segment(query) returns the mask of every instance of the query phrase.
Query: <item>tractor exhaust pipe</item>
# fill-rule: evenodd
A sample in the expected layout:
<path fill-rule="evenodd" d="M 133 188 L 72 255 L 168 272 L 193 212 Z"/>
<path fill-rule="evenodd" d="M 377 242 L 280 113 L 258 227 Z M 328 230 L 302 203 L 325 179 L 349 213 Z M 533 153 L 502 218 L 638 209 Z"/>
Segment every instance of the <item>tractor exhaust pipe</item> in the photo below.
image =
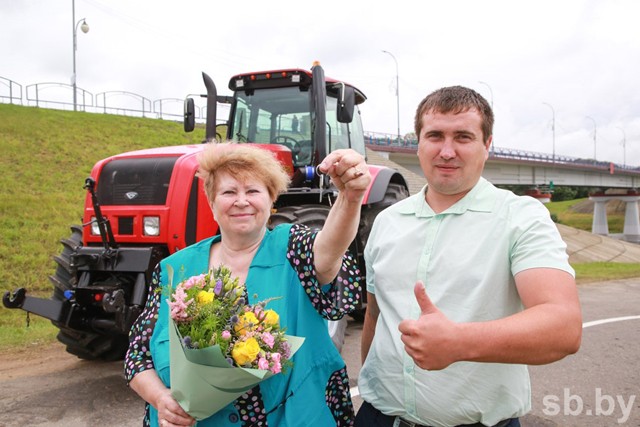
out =
<path fill-rule="evenodd" d="M 207 102 L 206 125 L 206 130 L 205 137 L 207 142 L 214 140 L 216 137 L 216 129 L 217 107 L 217 89 L 212 79 L 207 74 L 203 72 L 203 78 L 207 92 Z"/>
<path fill-rule="evenodd" d="M 314 115 L 314 119 L 312 124 L 313 128 L 313 136 L 319 157 L 317 163 L 319 163 L 327 156 L 326 133 L 326 91 L 324 70 L 317 61 L 312 68 L 312 86 L 311 90 L 312 98 L 312 107 Z"/>

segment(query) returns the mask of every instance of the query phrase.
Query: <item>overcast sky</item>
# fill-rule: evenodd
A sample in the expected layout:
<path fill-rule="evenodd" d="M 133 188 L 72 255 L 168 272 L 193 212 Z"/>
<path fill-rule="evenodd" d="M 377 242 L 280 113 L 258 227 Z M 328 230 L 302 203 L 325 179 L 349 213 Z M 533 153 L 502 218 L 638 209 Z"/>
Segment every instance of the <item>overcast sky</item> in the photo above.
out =
<path fill-rule="evenodd" d="M 412 132 L 415 107 L 426 94 L 440 87 L 459 84 L 475 89 L 493 103 L 496 116 L 494 143 L 497 147 L 552 153 L 555 134 L 555 154 L 598 159 L 640 166 L 640 2 L 636 0 L 448 1 L 390 2 L 352 1 L 294 2 L 184 0 L 75 0 L 75 21 L 85 18 L 91 29 L 87 34 L 78 31 L 77 85 L 94 94 L 111 91 L 133 92 L 150 99 L 183 98 L 188 94 L 205 92 L 200 72 L 207 72 L 216 82 L 220 95 L 230 94 L 226 86 L 232 74 L 290 67 L 310 69 L 314 60 L 320 60 L 327 76 L 353 83 L 369 97 L 361 107 L 364 129 L 370 132 L 397 133 L 396 65 L 390 51 L 398 63 L 401 134 Z M 72 71 L 72 0 L 0 0 L 0 76 L 23 85 L 46 82 L 70 83 Z M 7 95 L 6 82 L 0 85 L 0 95 Z"/>

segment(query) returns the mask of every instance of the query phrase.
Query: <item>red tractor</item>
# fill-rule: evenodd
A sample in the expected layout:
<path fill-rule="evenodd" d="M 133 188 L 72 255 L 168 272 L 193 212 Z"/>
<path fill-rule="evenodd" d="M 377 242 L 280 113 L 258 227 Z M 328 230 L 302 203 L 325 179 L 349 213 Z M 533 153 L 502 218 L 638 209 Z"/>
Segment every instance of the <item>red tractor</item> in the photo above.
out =
<path fill-rule="evenodd" d="M 197 155 L 204 145 L 184 145 L 143 150 L 119 154 L 97 162 L 85 184 L 87 192 L 82 226 L 71 226 L 71 237 L 62 240 L 63 250 L 55 259 L 58 265 L 54 275 L 49 277 L 55 289 L 50 299 L 28 296 L 24 287 L 4 294 L 2 303 L 9 308 L 19 308 L 49 319 L 59 328 L 58 340 L 66 345 L 67 351 L 84 359 L 116 360 L 123 357 L 127 347 L 129 329 L 144 307 L 152 271 L 161 259 L 187 246 L 217 233 L 218 228 L 206 199 L 201 181 L 196 177 Z M 271 226 L 286 222 L 299 222 L 321 229 L 336 192 L 326 178 L 316 173 L 316 167 L 328 153 L 336 149 L 349 147 L 365 155 L 365 146 L 358 105 L 367 99 L 360 91 L 351 85 L 325 77 L 321 66 L 315 65 L 311 70 L 291 69 L 235 75 L 228 84 L 233 96 L 219 96 L 212 80 L 203 72 L 207 98 L 206 141 L 219 137 L 215 123 L 218 103 L 230 104 L 230 112 L 226 127 L 226 138 L 272 151 L 291 173 L 292 183 L 287 192 L 278 198 L 270 222 Z M 360 230 L 351 247 L 365 273 L 362 253 L 373 221 L 378 212 L 409 194 L 405 179 L 396 170 L 371 165 L 372 184 L 363 202 Z M 341 349 L 346 324 L 344 320 L 328 323 L 335 345 Z M 194 102 L 189 97 L 185 102 L 185 131 L 192 131 L 195 125 Z"/>

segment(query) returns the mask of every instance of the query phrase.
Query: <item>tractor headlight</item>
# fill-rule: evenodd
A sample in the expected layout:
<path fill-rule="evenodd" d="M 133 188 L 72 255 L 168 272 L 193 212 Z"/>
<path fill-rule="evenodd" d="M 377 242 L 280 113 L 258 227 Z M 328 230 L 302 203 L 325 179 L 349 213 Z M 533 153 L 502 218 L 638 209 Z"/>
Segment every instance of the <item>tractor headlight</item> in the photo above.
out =
<path fill-rule="evenodd" d="M 100 232 L 98 224 L 96 217 L 92 216 L 91 219 L 91 234 L 94 235 L 100 235 Z"/>
<path fill-rule="evenodd" d="M 157 216 L 150 216 L 148 217 L 144 217 L 143 219 L 144 235 L 151 236 L 158 236 L 160 233 L 160 218 Z"/>

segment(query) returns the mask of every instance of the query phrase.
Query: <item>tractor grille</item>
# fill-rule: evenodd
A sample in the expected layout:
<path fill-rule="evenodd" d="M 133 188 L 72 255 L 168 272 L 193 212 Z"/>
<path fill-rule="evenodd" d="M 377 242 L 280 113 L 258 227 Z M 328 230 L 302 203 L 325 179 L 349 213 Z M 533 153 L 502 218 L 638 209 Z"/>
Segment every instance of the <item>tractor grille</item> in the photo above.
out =
<path fill-rule="evenodd" d="M 118 234 L 121 235 L 133 235 L 133 217 L 119 217 L 118 220 Z"/>
<path fill-rule="evenodd" d="M 153 158 L 120 159 L 107 163 L 102 170 L 97 186 L 97 194 L 100 204 L 105 205 L 165 205 L 172 172 L 177 157 L 157 157 Z"/>

